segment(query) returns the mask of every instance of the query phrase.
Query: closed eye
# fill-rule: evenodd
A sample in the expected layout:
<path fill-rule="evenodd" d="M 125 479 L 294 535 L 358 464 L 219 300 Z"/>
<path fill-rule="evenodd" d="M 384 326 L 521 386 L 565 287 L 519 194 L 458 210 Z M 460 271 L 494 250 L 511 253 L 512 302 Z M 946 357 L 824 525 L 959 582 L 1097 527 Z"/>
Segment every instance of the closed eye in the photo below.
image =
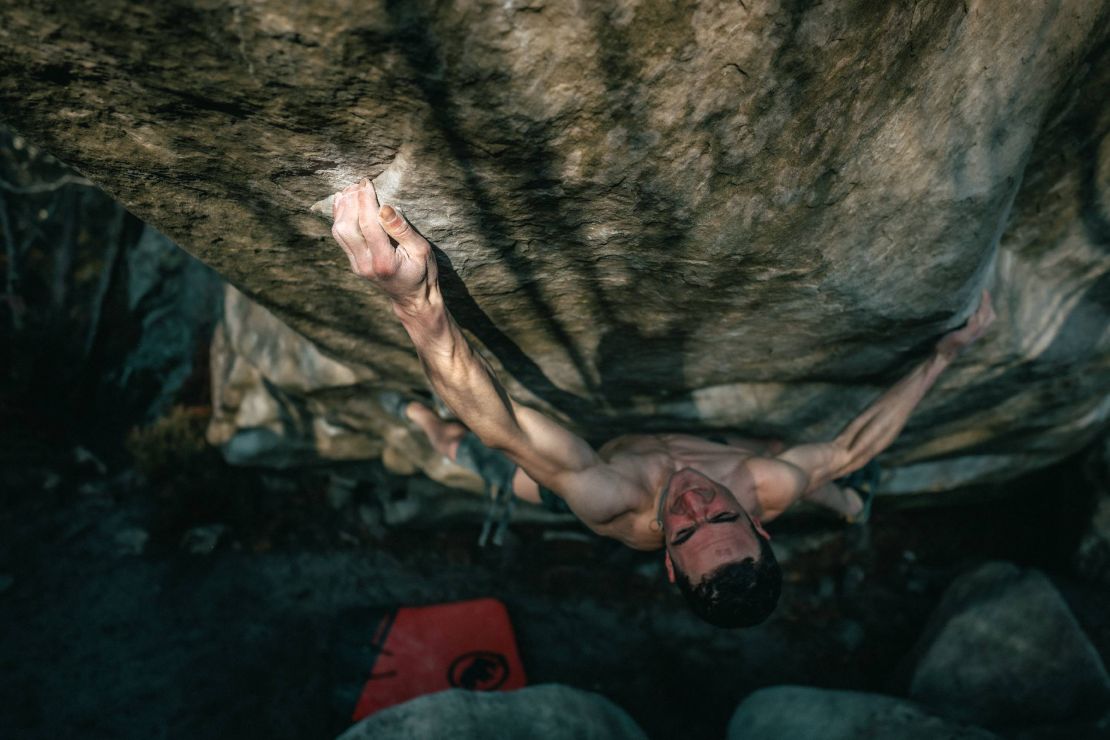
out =
<path fill-rule="evenodd" d="M 733 522 L 739 519 L 739 514 L 735 512 L 722 512 L 708 519 L 708 522 L 712 524 Z M 679 531 L 671 542 L 672 546 L 680 545 L 689 540 L 696 531 L 697 527 L 690 527 Z"/>
<path fill-rule="evenodd" d="M 671 545 L 679 545 L 690 539 L 696 530 L 696 527 L 692 527 L 686 529 L 680 530 L 672 541 Z"/>

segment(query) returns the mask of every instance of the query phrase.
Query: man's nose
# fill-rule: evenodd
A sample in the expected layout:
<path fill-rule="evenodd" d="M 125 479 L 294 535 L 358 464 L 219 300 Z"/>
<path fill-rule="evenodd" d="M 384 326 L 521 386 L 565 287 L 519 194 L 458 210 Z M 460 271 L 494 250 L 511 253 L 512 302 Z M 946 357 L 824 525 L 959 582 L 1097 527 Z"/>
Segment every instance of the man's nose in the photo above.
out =
<path fill-rule="evenodd" d="M 683 492 L 680 496 L 680 504 L 683 510 L 689 515 L 693 516 L 704 512 L 712 497 L 711 493 L 698 490 L 691 490 Z"/>

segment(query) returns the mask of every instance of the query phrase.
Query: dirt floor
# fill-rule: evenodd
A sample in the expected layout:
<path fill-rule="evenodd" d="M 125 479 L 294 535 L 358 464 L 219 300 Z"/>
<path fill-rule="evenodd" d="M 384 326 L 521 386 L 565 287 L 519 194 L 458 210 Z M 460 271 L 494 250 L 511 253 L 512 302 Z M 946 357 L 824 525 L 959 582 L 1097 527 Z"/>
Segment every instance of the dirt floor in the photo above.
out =
<path fill-rule="evenodd" d="M 599 692 L 627 710 L 653 738 L 720 737 L 738 702 L 757 687 L 792 684 L 898 692 L 906 677 L 902 663 L 945 585 L 964 567 L 996 557 L 1047 569 L 1106 660 L 1110 657 L 1110 595 L 1070 578 L 1070 557 L 1090 503 L 1073 465 L 1050 470 L 1011 490 L 981 490 L 978 504 L 920 508 L 881 501 L 869 529 L 849 528 L 812 513 L 786 517 L 771 528 L 787 579 L 780 608 L 770 622 L 749 631 L 721 631 L 694 620 L 665 580 L 659 556 L 630 551 L 576 527 L 515 526 L 504 548 L 478 548 L 476 521 L 386 530 L 373 514 L 383 501 L 404 497 L 407 483 L 371 466 L 360 469 L 363 482 L 340 497 L 326 472 L 275 473 L 230 469 L 209 453 L 162 479 L 146 480 L 129 468 L 109 472 L 80 452 L 25 443 L 6 449 L 0 498 L 0 736 L 17 738 L 330 738 L 344 729 L 365 672 L 350 660 L 351 648 L 373 625 L 369 615 L 376 609 L 493 596 L 508 605 L 530 684 L 556 682 Z M 1046 489 L 1061 506 L 1042 507 Z"/>

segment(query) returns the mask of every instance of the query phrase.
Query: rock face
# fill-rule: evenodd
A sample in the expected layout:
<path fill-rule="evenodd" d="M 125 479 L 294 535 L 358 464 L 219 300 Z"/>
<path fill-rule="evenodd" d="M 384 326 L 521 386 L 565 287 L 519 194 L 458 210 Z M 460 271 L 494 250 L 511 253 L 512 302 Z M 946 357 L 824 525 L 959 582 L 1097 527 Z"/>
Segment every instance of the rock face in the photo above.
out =
<path fill-rule="evenodd" d="M 330 392 L 358 385 L 361 379 L 355 370 L 322 354 L 314 345 L 229 285 L 225 290 L 224 313 L 213 339 L 212 362 L 213 398 L 213 420 L 207 432 L 210 443 L 221 445 L 225 456 L 230 462 L 282 466 L 310 463 L 322 459 L 367 458 L 381 455 L 381 443 L 374 433 L 384 431 L 361 417 L 356 433 L 332 409 L 342 408 L 350 418 L 368 405 L 373 419 L 373 404 L 358 404 L 358 396 L 349 392 L 340 404 Z M 322 409 L 317 398 L 326 397 L 332 402 Z"/>
<path fill-rule="evenodd" d="M 515 738 L 536 737 L 571 740 L 640 740 L 647 737 L 627 713 L 600 695 L 559 685 L 552 684 L 531 687 L 511 692 L 476 692 L 454 689 L 418 698 L 382 711 L 362 721 L 340 736 L 340 740 L 418 740 L 446 737 L 471 738 Z"/>
<path fill-rule="evenodd" d="M 100 0 L 76 5 L 5 5 L 0 16 L 0 116 L 88 176 L 350 370 L 349 378 L 418 389 L 424 385 L 416 358 L 381 298 L 352 275 L 312 204 L 365 175 L 440 247 L 449 305 L 520 399 L 559 417 L 595 442 L 628 431 L 734 429 L 801 440 L 830 436 L 970 311 L 981 287 L 993 285 L 1000 315 L 996 331 L 946 375 L 888 457 L 886 492 L 922 491 L 1019 473 L 1075 451 L 1105 428 L 1110 406 L 1110 167 L 1106 1 L 1010 6 L 971 0 L 921 4 L 617 2 L 595 8 L 540 1 L 224 3 L 201 0 L 151 4 Z"/>
<path fill-rule="evenodd" d="M 989 563 L 957 579 L 946 592 L 918 646 L 920 657 L 913 675 L 909 695 L 948 717 L 989 726 L 1023 727 L 1038 723 L 1060 722 L 1103 713 L 1110 704 L 1110 680 L 1100 658 L 1055 588 L 1040 571 L 1023 571 L 1009 563 Z"/>
<path fill-rule="evenodd" d="M 381 380 L 371 371 L 361 366 L 348 366 L 321 353 L 315 345 L 231 286 L 225 287 L 223 314 L 213 337 L 211 357 L 213 415 L 206 434 L 209 442 L 220 447 L 226 459 L 235 464 L 281 467 L 349 460 L 363 460 L 380 456 L 395 472 L 410 473 L 419 467 L 432 478 L 447 485 L 482 494 L 485 486 L 477 475 L 437 454 L 423 434 L 390 418 L 375 400 L 375 389 L 381 388 Z"/>
<path fill-rule="evenodd" d="M 797 686 L 780 686 L 756 691 L 738 707 L 729 724 L 727 740 L 819 738 L 826 740 L 853 740 L 864 737 L 879 740 L 987 740 L 996 736 L 985 730 L 952 723 L 931 714 L 924 708 L 914 702 L 887 696 L 862 692 L 829 690 Z"/>

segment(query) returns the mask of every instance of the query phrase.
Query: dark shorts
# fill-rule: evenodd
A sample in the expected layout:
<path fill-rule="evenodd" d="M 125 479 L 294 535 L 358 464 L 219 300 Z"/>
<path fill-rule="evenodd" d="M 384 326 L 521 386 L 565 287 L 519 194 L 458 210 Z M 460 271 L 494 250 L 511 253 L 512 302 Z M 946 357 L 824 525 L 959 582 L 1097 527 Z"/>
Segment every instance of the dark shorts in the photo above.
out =
<path fill-rule="evenodd" d="M 502 453 L 486 446 L 470 431 L 460 441 L 456 455 L 456 462 L 478 474 L 488 486 L 506 494 L 512 494 L 512 482 L 518 466 Z M 547 487 L 540 485 L 539 492 L 542 504 L 546 509 L 555 513 L 572 513 L 564 500 Z"/>
<path fill-rule="evenodd" d="M 539 485 L 539 493 L 542 505 L 548 510 L 554 513 L 572 513 L 570 508 L 564 500 L 547 487 Z"/>

